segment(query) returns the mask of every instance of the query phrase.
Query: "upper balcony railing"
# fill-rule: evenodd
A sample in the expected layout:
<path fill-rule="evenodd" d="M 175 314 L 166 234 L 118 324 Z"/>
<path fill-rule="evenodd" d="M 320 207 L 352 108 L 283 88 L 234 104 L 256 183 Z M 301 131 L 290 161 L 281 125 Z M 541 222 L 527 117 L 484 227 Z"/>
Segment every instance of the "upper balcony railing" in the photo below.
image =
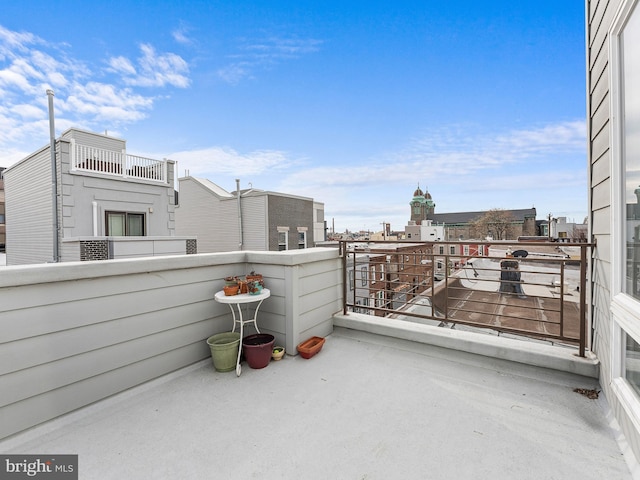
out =
<path fill-rule="evenodd" d="M 586 296 L 586 279 L 588 252 L 594 245 L 585 243 L 517 242 L 504 243 L 471 241 L 447 242 L 370 242 L 342 241 L 344 313 L 354 312 L 454 328 L 458 324 L 473 328 L 487 329 L 578 346 L 580 356 L 584 356 L 587 347 Z"/>
<path fill-rule="evenodd" d="M 167 161 L 140 157 L 112 150 L 101 149 L 72 142 L 71 147 L 71 170 L 96 173 L 123 178 L 129 178 L 145 180 L 163 183 L 167 183 Z"/>

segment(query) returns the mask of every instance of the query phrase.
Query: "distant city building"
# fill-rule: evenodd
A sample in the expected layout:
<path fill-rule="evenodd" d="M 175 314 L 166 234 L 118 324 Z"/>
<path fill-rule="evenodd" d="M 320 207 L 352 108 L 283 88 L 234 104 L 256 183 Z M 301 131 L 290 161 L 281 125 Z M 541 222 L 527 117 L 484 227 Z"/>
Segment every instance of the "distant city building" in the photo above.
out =
<path fill-rule="evenodd" d="M 4 174 L 5 168 L 0 166 L 0 252 L 4 252 L 6 240 L 6 231 L 4 205 Z"/>
<path fill-rule="evenodd" d="M 443 225 L 445 240 L 459 240 L 473 238 L 472 223 L 483 217 L 488 211 L 479 211 L 435 214 L 435 203 L 428 191 L 422 191 L 418 186 L 410 203 L 411 209 L 410 222 L 420 225 L 427 220 L 436 225 Z M 507 239 L 516 239 L 520 236 L 537 235 L 536 226 L 536 208 L 503 211 L 510 216 L 512 220 L 509 227 Z"/>
<path fill-rule="evenodd" d="M 309 198 L 251 188 L 233 192 L 229 192 L 207 179 L 188 176 L 179 178 L 179 200 L 175 212 L 177 235 L 197 236 L 199 253 L 243 250 L 276 251 L 315 247 L 316 233 L 321 233 L 320 241 L 324 241 L 324 204 Z"/>
<path fill-rule="evenodd" d="M 5 251 L 6 235 L 5 212 L 5 199 L 4 184 L 3 173 L 5 169 L 4 167 L 0 167 L 0 251 Z"/>

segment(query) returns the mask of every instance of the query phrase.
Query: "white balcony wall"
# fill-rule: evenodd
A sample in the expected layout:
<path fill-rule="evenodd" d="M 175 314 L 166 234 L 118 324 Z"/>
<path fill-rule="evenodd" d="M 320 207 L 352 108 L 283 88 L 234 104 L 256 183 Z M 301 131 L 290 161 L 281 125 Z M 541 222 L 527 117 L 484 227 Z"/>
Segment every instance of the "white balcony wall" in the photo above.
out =
<path fill-rule="evenodd" d="M 6 267 L 0 270 L 0 395 L 0 439 L 206 358 L 210 355 L 205 339 L 215 333 L 232 330 L 232 319 L 229 307 L 213 301 L 213 294 L 222 288 L 224 276 L 245 274 L 253 270 L 262 273 L 273 295 L 262 304 L 257 322 L 262 332 L 273 333 L 292 355 L 297 344 L 312 335 L 328 335 L 333 330 L 332 315 L 341 309 L 341 266 L 336 249 L 319 248 L 288 252 L 233 252 L 180 256 Z"/>

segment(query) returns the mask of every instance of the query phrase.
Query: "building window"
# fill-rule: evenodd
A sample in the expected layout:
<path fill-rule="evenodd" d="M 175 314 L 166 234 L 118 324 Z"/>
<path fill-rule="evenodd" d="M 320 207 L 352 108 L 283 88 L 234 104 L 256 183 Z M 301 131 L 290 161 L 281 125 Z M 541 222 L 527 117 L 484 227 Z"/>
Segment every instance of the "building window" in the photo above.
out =
<path fill-rule="evenodd" d="M 455 247 L 456 246 L 452 245 L 450 247 L 450 254 L 453 255 L 455 254 Z"/>
<path fill-rule="evenodd" d="M 444 247 L 445 246 L 441 245 L 439 247 L 439 253 L 440 255 L 444 255 Z"/>
<path fill-rule="evenodd" d="M 307 248 L 307 233 L 306 229 L 304 230 L 299 229 L 298 232 L 298 249 L 303 249 Z"/>
<path fill-rule="evenodd" d="M 368 270 L 366 266 L 362 266 L 364 267 L 361 267 L 361 279 L 362 285 L 363 287 L 367 285 L 367 276 Z"/>
<path fill-rule="evenodd" d="M 145 215 L 140 213 L 121 212 L 105 211 L 106 225 L 106 236 L 145 236 Z"/>
<path fill-rule="evenodd" d="M 352 291 L 353 291 L 354 287 L 354 270 L 349 270 L 349 281 L 348 279 L 349 286 L 349 290 Z"/>
<path fill-rule="evenodd" d="M 611 230 L 613 276 L 611 284 L 612 295 L 610 308 L 614 322 L 612 333 L 613 362 L 612 367 L 612 389 L 635 421 L 640 423 L 640 331 L 638 327 L 640 320 L 640 160 L 640 144 L 637 139 L 640 125 L 640 59 L 637 54 L 637 46 L 640 42 L 640 3 L 636 0 L 622 0 L 616 17 L 609 32 L 610 51 L 611 145 L 612 168 L 611 172 L 613 221 Z"/>
<path fill-rule="evenodd" d="M 278 232 L 278 250 L 280 251 L 284 251 L 288 249 L 288 237 L 287 232 Z"/>
<path fill-rule="evenodd" d="M 622 86 L 620 96 L 622 115 L 620 136 L 624 199 L 622 206 L 624 236 L 626 243 L 626 249 L 623 253 L 626 269 L 621 272 L 623 276 L 623 291 L 635 299 L 640 301 L 640 144 L 638 137 L 640 130 L 640 77 L 640 58 L 637 53 L 637 47 L 640 43 L 640 7 L 636 4 L 620 37 L 621 63 L 620 82 Z"/>
<path fill-rule="evenodd" d="M 278 251 L 283 251 L 288 250 L 288 239 L 289 227 L 277 227 L 278 237 Z"/>
<path fill-rule="evenodd" d="M 463 246 L 464 256 L 469 256 L 469 247 L 468 245 L 465 245 Z"/>
<path fill-rule="evenodd" d="M 371 274 L 370 276 L 371 280 L 371 284 L 373 284 L 376 282 L 376 278 L 375 274 L 376 274 L 375 266 L 371 266 Z"/>

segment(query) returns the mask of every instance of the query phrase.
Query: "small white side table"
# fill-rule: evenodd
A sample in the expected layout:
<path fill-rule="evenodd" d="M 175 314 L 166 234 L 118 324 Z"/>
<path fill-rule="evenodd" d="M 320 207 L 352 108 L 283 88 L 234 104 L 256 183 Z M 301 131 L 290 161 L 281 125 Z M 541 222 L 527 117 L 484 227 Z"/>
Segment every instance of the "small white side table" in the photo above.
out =
<path fill-rule="evenodd" d="M 242 348 L 243 332 L 244 325 L 248 323 L 252 323 L 259 334 L 260 332 L 257 325 L 257 319 L 258 311 L 263 301 L 270 296 L 270 289 L 263 289 L 261 293 L 257 294 L 241 294 L 230 296 L 226 296 L 223 291 L 217 292 L 214 297 L 215 301 L 225 304 L 228 304 L 231 310 L 233 318 L 233 327 L 232 332 L 234 332 L 237 324 L 239 324 L 240 336 L 240 343 L 238 351 L 236 370 L 237 377 L 241 375 L 241 368 L 240 361 Z M 242 305 L 253 303 L 258 302 L 255 308 L 254 313 L 252 318 L 246 320 L 243 318 Z M 236 307 L 234 310 L 234 304 Z"/>

